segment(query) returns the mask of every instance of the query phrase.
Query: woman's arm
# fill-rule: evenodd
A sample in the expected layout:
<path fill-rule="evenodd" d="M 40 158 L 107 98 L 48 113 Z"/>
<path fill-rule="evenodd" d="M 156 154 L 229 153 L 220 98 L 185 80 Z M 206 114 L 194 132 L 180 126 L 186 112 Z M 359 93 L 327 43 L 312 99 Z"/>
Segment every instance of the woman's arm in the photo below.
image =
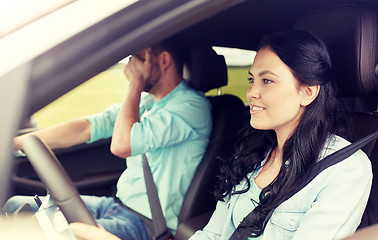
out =
<path fill-rule="evenodd" d="M 371 188 L 372 176 L 370 161 L 360 150 L 358 153 L 331 168 L 338 169 L 331 176 L 331 182 L 318 194 L 317 198 L 310 208 L 301 219 L 301 224 L 294 235 L 293 240 L 306 239 L 339 239 L 347 236 L 351 234 L 355 231 L 359 224 L 367 202 Z"/>

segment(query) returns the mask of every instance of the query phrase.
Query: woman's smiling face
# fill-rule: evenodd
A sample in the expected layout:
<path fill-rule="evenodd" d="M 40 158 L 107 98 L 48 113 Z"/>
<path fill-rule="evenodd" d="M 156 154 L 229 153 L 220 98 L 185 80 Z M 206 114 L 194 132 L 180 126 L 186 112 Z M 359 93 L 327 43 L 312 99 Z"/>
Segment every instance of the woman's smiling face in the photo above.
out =
<path fill-rule="evenodd" d="M 275 130 L 277 134 L 290 135 L 297 126 L 304 111 L 304 107 L 301 103 L 304 96 L 299 82 L 294 76 L 291 70 L 270 48 L 266 47 L 259 50 L 251 67 L 249 73 L 250 86 L 247 92 L 247 99 L 249 103 L 251 116 L 250 123 L 253 128 L 264 130 Z"/>

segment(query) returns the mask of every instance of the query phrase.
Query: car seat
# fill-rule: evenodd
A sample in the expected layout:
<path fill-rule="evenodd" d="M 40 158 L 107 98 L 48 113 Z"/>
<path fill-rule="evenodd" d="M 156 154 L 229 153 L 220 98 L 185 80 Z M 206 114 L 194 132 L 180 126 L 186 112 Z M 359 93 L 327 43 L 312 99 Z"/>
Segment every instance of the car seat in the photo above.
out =
<path fill-rule="evenodd" d="M 209 218 L 209 214 L 215 209 L 216 201 L 213 195 L 213 189 L 219 161 L 219 158 L 226 157 L 232 153 L 232 144 L 237 134 L 247 121 L 245 107 L 241 99 L 233 95 L 225 94 L 227 95 L 207 96 L 212 106 L 212 113 L 213 125 L 208 145 L 205 153 L 197 168 L 192 181 L 184 198 L 183 204 L 179 216 L 179 224 L 176 233 L 175 239 L 187 239 L 198 229 L 202 228 Z M 192 88 L 198 91 L 204 92 L 227 85 L 227 67 L 223 56 L 219 55 L 209 46 L 193 46 L 190 55 L 189 60 L 185 65 L 184 78 Z M 136 213 L 151 230 L 153 229 L 151 220 Z M 186 224 L 187 220 L 201 215 L 201 220 L 193 225 Z"/>
<path fill-rule="evenodd" d="M 353 128 L 346 138 L 350 141 L 353 142 L 369 134 L 378 130 L 378 115 L 377 111 L 378 93 L 378 50 L 377 46 L 378 22 L 378 11 L 375 7 L 365 3 L 351 3 L 312 12 L 305 15 L 296 23 L 295 28 L 309 31 L 321 38 L 326 44 L 329 50 L 334 71 L 334 76 L 338 90 L 338 96 L 350 115 Z M 378 142 L 376 138 L 362 149 L 369 157 L 372 163 L 373 175 L 373 182 L 371 192 L 366 209 L 359 228 L 378 223 Z"/>
<path fill-rule="evenodd" d="M 225 157 L 232 153 L 232 144 L 237 134 L 247 122 L 244 104 L 241 99 L 233 95 L 226 94 L 217 96 L 207 96 L 212 106 L 213 125 L 209 142 L 205 154 L 198 167 L 184 199 L 183 205 L 179 217 L 179 225 L 176 234 L 175 239 L 186 239 L 192 235 L 197 229 L 201 229 L 204 223 L 208 221 L 210 213 L 215 209 L 216 201 L 213 195 L 213 188 L 220 158 Z M 192 46 L 191 55 L 185 71 L 188 75 L 184 77 L 194 89 L 204 92 L 227 85 L 227 67 L 223 56 L 219 55 L 209 46 Z M 185 222 L 197 216 L 201 216 L 201 218 L 189 225 Z"/>

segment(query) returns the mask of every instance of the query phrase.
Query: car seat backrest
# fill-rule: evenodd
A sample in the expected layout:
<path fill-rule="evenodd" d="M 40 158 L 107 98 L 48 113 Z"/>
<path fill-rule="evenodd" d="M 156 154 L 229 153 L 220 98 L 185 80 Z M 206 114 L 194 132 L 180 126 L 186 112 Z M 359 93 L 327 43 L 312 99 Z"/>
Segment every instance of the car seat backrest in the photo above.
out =
<path fill-rule="evenodd" d="M 364 152 L 368 155 L 370 159 L 372 164 L 373 178 L 372 186 L 368 202 L 360 227 L 362 227 L 378 223 L 378 138 L 371 142 L 363 148 Z M 348 140 L 352 141 L 352 142 L 375 131 L 378 131 L 378 113 L 376 112 L 367 113 L 357 112 L 352 115 L 352 123 L 354 127 L 351 136 Z"/>
<path fill-rule="evenodd" d="M 237 97 L 233 95 L 223 95 L 221 96 L 214 96 L 208 97 L 212 105 L 213 122 L 213 126 L 208 146 L 203 158 L 196 171 L 195 175 L 185 198 L 179 221 L 183 221 L 188 218 L 207 212 L 205 211 L 214 210 L 216 201 L 213 195 L 213 189 L 215 177 L 220 162 L 220 158 L 225 158 L 232 154 L 233 148 L 233 144 L 236 139 L 236 135 L 245 124 L 247 119 L 244 114 L 245 112 L 245 108 L 243 102 Z"/>
<path fill-rule="evenodd" d="M 231 154 L 233 150 L 232 146 L 235 139 L 236 135 L 247 122 L 247 117 L 244 103 L 236 96 L 227 94 L 219 96 L 207 96 L 212 106 L 213 125 L 208 145 L 202 160 L 196 170 L 195 174 L 184 199 L 183 205 L 179 217 L 179 223 L 184 222 L 194 217 L 204 213 L 211 212 L 215 209 L 216 201 L 213 194 L 213 189 L 218 168 L 220 162 L 219 158 L 224 158 Z M 198 90 L 205 92 L 211 89 L 227 85 L 227 67 L 223 56 L 219 55 L 209 46 L 195 46 L 192 50 L 191 58 L 187 66 L 190 74 L 186 76 L 187 80 L 191 86 Z M 175 239 L 186 239 L 193 234 L 196 229 L 191 227 L 183 229 L 179 224 Z"/>
<path fill-rule="evenodd" d="M 376 40 L 378 29 L 378 25 L 375 7 L 367 4 L 357 3 L 347 4 L 312 12 L 304 16 L 296 23 L 295 28 L 307 30 L 313 33 L 322 39 L 328 47 L 336 79 L 336 83 L 339 87 L 340 95 L 345 96 L 351 96 L 368 95 L 378 90 L 378 57 L 377 59 L 378 49 L 376 44 Z"/>
<path fill-rule="evenodd" d="M 188 62 L 184 66 L 184 77 L 192 88 L 204 92 L 227 85 L 228 81 L 227 74 L 227 67 L 223 56 L 218 54 L 209 46 L 200 45 L 198 46 L 194 46 L 192 47 Z"/>
<path fill-rule="evenodd" d="M 296 23 L 295 28 L 309 31 L 321 38 L 328 47 L 334 71 L 334 78 L 339 91 L 339 95 L 341 102 L 345 104 L 346 109 L 352 110 L 350 116 L 351 116 L 353 129 L 350 133 L 347 139 L 353 142 L 373 132 L 378 130 L 378 115 L 377 111 L 378 91 L 378 47 L 377 43 L 378 25 L 378 9 L 368 3 L 355 3 L 345 4 L 309 13 L 304 16 Z M 371 161 L 374 175 L 372 188 L 368 204 L 360 227 L 373 224 L 378 222 L 378 140 L 376 139 L 363 148 L 365 152 L 369 157 Z M 350 101 L 345 101 L 347 96 Z M 356 100 L 351 103 L 351 99 Z"/>

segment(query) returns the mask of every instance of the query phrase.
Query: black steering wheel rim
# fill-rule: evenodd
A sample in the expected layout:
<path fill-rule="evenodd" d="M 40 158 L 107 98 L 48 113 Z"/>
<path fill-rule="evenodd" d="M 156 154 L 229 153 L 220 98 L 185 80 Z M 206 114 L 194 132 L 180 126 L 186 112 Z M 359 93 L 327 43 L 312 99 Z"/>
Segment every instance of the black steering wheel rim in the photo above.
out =
<path fill-rule="evenodd" d="M 27 156 L 32 165 L 42 182 L 49 192 L 55 204 L 60 208 L 68 223 L 78 222 L 85 223 L 90 225 L 97 226 L 96 222 L 81 198 L 78 191 L 55 155 L 47 145 L 38 137 L 34 135 L 30 135 L 25 138 L 23 142 L 23 150 Z"/>

